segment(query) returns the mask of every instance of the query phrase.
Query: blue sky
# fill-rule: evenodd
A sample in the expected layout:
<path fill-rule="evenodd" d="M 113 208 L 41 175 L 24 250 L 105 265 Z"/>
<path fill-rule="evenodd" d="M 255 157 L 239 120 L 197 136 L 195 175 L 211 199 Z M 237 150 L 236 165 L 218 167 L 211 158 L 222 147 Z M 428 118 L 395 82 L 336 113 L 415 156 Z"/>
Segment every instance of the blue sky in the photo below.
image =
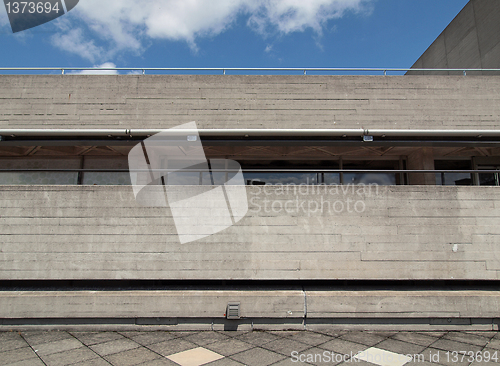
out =
<path fill-rule="evenodd" d="M 54 21 L 20 33 L 12 34 L 4 8 L 0 8 L 0 67 L 91 67 L 111 63 L 119 67 L 403 67 L 410 67 L 466 4 L 469 0 L 210 0 L 80 0 L 78 6 L 66 15 Z"/>

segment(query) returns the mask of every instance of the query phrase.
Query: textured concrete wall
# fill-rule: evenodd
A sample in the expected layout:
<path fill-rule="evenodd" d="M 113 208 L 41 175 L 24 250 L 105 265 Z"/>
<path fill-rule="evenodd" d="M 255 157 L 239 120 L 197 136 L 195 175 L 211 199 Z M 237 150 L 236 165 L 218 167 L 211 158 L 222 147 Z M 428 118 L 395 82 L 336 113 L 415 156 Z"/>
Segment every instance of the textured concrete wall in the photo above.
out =
<path fill-rule="evenodd" d="M 475 69 L 479 68 L 488 69 L 500 69 L 500 0 L 471 0 L 418 60 L 412 67 L 417 68 L 434 68 L 449 69 L 464 68 Z M 500 74 L 491 72 L 475 73 L 470 74 Z M 424 74 L 443 74 L 443 72 L 427 72 Z M 423 73 L 410 72 L 411 76 Z"/>
<path fill-rule="evenodd" d="M 498 279 L 500 267 L 500 232 L 499 219 L 500 191 L 495 187 L 411 186 L 389 186 L 359 190 L 350 186 L 331 188 L 326 193 L 311 186 L 294 187 L 299 191 L 283 191 L 279 186 L 247 187 L 250 208 L 247 216 L 233 226 L 212 236 L 189 243 L 180 244 L 169 209 L 138 207 L 130 186 L 65 186 L 5 186 L 0 188 L 1 227 L 0 238 L 0 280 L 27 279 L 342 279 L 465 279 L 469 280 Z M 199 186 L 179 187 L 196 193 Z"/>
<path fill-rule="evenodd" d="M 61 291 L 56 293 L 49 291 L 0 292 L 0 318 L 8 319 L 39 318 L 167 318 L 166 324 L 177 325 L 177 318 L 203 318 L 206 326 L 210 330 L 210 319 L 223 319 L 227 303 L 231 301 L 240 301 L 242 318 L 281 318 L 281 327 L 289 322 L 304 326 L 306 322 L 300 323 L 306 319 L 309 324 L 316 324 L 315 320 L 327 319 L 338 318 L 350 319 L 377 318 L 407 319 L 418 318 L 497 318 L 500 310 L 500 296 L 498 291 L 402 291 L 329 291 L 316 291 L 307 288 L 301 289 L 262 291 L 215 291 L 211 290 L 197 291 L 190 290 L 178 291 Z M 256 322 L 256 328 L 265 321 Z M 402 327 L 408 327 L 402 320 Z"/>
<path fill-rule="evenodd" d="M 168 128 L 195 120 L 200 128 L 338 128 L 453 129 L 499 129 L 500 103 L 500 77 L 468 77 L 340 76 L 102 76 L 0 76 L 0 129 L 29 128 L 117 128 L 121 129 Z"/>

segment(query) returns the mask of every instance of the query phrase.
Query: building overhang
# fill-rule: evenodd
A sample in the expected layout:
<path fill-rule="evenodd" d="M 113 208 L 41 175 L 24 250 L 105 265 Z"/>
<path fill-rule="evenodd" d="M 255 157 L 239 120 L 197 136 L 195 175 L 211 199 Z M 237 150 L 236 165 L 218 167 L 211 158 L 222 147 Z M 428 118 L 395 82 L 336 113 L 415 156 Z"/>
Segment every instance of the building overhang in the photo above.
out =
<path fill-rule="evenodd" d="M 500 130 L 440 130 L 390 129 L 200 129 L 192 131 L 198 133 L 205 146 L 331 146 L 353 146 L 361 144 L 376 146 L 459 146 L 500 147 Z M 162 129 L 0 129 L 0 146 L 66 146 L 70 145 L 93 146 L 126 146 L 163 131 Z M 173 136 L 177 133 L 181 136 L 188 135 L 192 130 L 180 129 L 170 129 L 169 133 Z"/>

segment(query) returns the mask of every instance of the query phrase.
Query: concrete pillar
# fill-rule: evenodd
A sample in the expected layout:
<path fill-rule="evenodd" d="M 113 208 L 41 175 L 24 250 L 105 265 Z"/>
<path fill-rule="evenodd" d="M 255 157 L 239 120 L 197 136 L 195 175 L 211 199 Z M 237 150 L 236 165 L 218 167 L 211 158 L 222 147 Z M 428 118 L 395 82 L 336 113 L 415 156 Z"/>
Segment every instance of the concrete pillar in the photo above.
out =
<path fill-rule="evenodd" d="M 434 161 L 433 149 L 430 147 L 425 147 L 423 148 L 419 148 L 409 155 L 408 154 L 407 169 L 412 170 L 435 170 Z M 411 174 L 411 172 L 408 176 L 410 185 L 435 185 L 436 183 L 435 173 L 415 173 Z"/>

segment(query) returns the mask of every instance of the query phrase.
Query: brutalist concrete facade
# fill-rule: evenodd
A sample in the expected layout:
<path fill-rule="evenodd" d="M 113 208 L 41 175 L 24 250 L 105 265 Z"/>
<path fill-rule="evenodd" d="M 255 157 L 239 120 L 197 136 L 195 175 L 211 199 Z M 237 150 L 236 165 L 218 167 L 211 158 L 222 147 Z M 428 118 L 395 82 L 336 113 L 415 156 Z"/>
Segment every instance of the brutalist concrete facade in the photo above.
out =
<path fill-rule="evenodd" d="M 498 169 L 500 159 L 500 75 L 465 75 L 375 76 L 142 76 L 0 76 L 0 180 L 7 180 L 10 169 L 67 169 L 66 175 L 45 177 L 47 184 L 0 185 L 1 228 L 0 237 L 0 322 L 7 327 L 39 325 L 63 326 L 164 327 L 209 329 L 351 327 L 377 327 L 425 329 L 454 328 L 497 329 L 499 308 L 500 231 L 498 227 L 500 198 L 498 172 L 491 182 L 474 173 L 445 185 L 445 173 L 403 173 L 407 169 L 433 171 L 438 166 L 466 166 L 470 169 Z M 107 185 L 80 169 L 127 169 L 127 155 L 131 148 L 156 130 L 167 129 L 195 120 L 204 133 L 202 140 L 208 159 L 234 159 L 247 169 L 255 167 L 272 170 L 317 169 L 316 180 L 300 185 L 247 185 L 248 213 L 240 222 L 210 237 L 180 245 L 169 207 L 141 207 L 135 200 L 131 184 Z M 471 1 L 442 36 L 446 43 L 445 64 L 434 63 L 431 67 L 454 67 L 449 60 L 454 54 L 474 31 L 479 36 L 479 67 L 499 67 L 486 62 L 498 47 L 498 40 L 481 41 L 482 25 L 492 24 L 496 1 Z M 350 167 L 398 169 L 393 183 L 359 185 L 348 171 L 339 172 L 328 185 L 326 169 L 346 169 Z M 229 301 L 241 304 L 240 320 L 227 320 L 225 311 Z M 200 186 L 178 186 L 196 196 Z M 462 21 L 473 11 L 476 23 Z M 476 63 L 460 63 L 455 67 L 476 67 Z M 325 136 L 314 134 L 314 130 L 324 130 Z"/>
<path fill-rule="evenodd" d="M 498 69 L 500 65 L 500 23 L 500 3 L 495 0 L 471 0 L 443 32 L 417 61 L 412 68 L 423 69 Z M 477 75 L 498 75 L 498 72 L 490 71 L 475 71 L 470 73 Z M 431 71 L 421 72 L 413 71 L 408 74 L 444 74 L 440 71 Z M 448 72 L 453 75 L 461 72 Z"/>

